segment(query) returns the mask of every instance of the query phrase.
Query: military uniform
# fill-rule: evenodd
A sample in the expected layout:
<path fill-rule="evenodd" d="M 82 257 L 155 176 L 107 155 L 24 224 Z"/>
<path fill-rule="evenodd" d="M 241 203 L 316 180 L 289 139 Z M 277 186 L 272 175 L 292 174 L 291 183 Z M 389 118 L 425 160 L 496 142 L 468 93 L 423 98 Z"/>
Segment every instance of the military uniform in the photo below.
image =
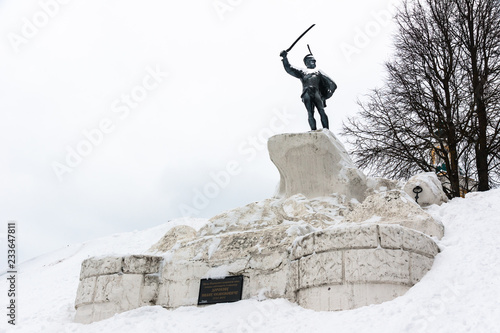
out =
<path fill-rule="evenodd" d="M 314 118 L 314 108 L 315 106 L 320 115 L 323 128 L 329 128 L 328 118 L 324 110 L 326 106 L 326 100 L 332 96 L 337 87 L 334 81 L 325 74 L 315 68 L 299 69 L 291 66 L 284 51 L 281 55 L 283 57 L 282 62 L 287 73 L 301 80 L 303 88 L 301 96 L 302 100 L 305 105 L 308 112 L 308 118 L 311 130 L 316 130 L 316 122 Z M 304 63 L 309 58 L 315 59 L 309 54 L 304 59 Z"/>

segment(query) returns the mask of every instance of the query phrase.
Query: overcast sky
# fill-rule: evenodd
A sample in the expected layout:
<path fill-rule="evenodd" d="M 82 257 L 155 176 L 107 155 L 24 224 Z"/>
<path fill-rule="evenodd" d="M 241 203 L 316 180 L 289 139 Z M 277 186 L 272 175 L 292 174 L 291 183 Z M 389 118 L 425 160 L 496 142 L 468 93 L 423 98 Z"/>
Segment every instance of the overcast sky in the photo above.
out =
<path fill-rule="evenodd" d="M 22 261 L 67 245 L 121 232 L 146 229 L 182 216 L 210 217 L 223 211 L 273 196 L 280 175 L 268 157 L 266 138 L 279 133 L 308 131 L 307 113 L 300 99 L 301 82 L 285 73 L 278 55 L 312 24 L 317 24 L 290 52 L 289 58 L 293 65 L 301 66 L 309 43 L 320 68 L 336 81 L 338 88 L 327 107 L 331 130 L 337 135 L 343 120 L 359 111 L 355 101 L 381 83 L 384 76 L 383 62 L 391 55 L 391 35 L 395 28 L 389 17 L 393 1 L 381 0 L 324 1 L 316 0 L 192 0 L 188 1 L 74 0 L 1 0 L 0 5 L 0 156 L 0 229 L 0 234 L 5 234 L 9 220 L 18 222 L 18 252 Z"/>

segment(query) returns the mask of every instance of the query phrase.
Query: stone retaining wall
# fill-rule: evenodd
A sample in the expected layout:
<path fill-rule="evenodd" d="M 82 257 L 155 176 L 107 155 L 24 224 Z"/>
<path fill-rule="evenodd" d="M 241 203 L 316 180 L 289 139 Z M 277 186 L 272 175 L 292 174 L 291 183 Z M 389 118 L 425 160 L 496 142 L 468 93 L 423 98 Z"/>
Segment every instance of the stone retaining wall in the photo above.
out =
<path fill-rule="evenodd" d="M 264 248 L 258 253 L 249 253 L 248 248 L 235 251 L 235 243 L 243 243 L 252 239 L 260 239 L 260 233 L 272 236 L 273 230 L 228 234 L 217 238 L 207 237 L 205 244 L 219 243 L 217 250 L 208 254 L 198 253 L 196 259 L 180 260 L 147 255 L 88 259 L 83 262 L 75 306 L 77 310 L 75 322 L 88 323 L 107 318 L 117 313 L 148 305 L 159 305 L 169 308 L 197 304 L 200 279 L 212 276 L 223 268 L 227 275 L 244 275 L 242 299 L 256 298 L 264 295 L 269 298 L 285 298 L 306 308 L 317 310 L 343 310 L 387 301 L 402 295 L 412 286 L 420 280 L 431 267 L 438 248 L 431 238 L 420 232 L 397 225 L 371 224 L 355 224 L 314 232 L 297 239 L 291 243 L 281 244 L 282 252 L 276 247 L 280 239 L 269 238 L 268 251 Z M 189 253 L 190 248 L 203 248 L 198 241 L 180 248 L 180 253 Z"/>
<path fill-rule="evenodd" d="M 422 233 L 396 225 L 385 225 L 379 224 L 338 229 L 333 229 L 309 234 L 297 242 L 291 253 L 292 262 L 298 262 L 299 278 L 296 300 L 299 305 L 316 310 L 345 310 L 371 304 L 375 304 L 390 300 L 402 295 L 412 286 L 419 281 L 432 266 L 434 257 L 438 252 L 438 247 L 432 239 Z"/>
<path fill-rule="evenodd" d="M 157 304 L 160 270 L 163 258 L 155 256 L 132 255 L 123 257 L 89 258 L 82 263 L 79 286 L 75 303 L 76 313 L 75 322 L 88 323 L 108 318 L 116 314 L 142 306 L 153 305 Z"/>

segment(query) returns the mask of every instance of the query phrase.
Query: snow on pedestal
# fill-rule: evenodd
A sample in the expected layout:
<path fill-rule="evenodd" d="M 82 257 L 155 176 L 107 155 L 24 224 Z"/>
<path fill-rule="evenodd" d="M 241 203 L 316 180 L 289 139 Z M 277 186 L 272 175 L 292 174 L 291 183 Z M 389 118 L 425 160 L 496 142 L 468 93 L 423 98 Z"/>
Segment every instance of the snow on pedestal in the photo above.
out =
<path fill-rule="evenodd" d="M 242 299 L 285 298 L 304 307 L 316 310 L 344 310 L 391 300 L 402 295 L 423 277 L 431 267 L 438 248 L 430 236 L 442 237 L 443 227 L 400 190 L 394 189 L 395 183 L 378 179 L 367 183 L 366 178 L 353 164 L 342 145 L 328 129 L 306 133 L 278 135 L 269 139 L 270 156 L 281 174 L 279 194 L 275 197 L 224 212 L 210 219 L 208 224 L 198 231 L 186 226 L 173 227 L 158 243 L 152 245 L 149 256 L 137 256 L 92 258 L 82 262 L 81 279 L 75 304 L 77 311 L 75 322 L 90 323 L 140 306 L 159 305 L 168 308 L 197 305 L 200 279 L 243 275 Z"/>
<path fill-rule="evenodd" d="M 436 174 L 432 172 L 425 172 L 427 173 L 422 173 L 412 176 L 405 185 L 404 190 L 410 197 L 415 198 L 416 194 L 412 191 L 418 186 L 421 188 L 421 192 L 418 193 L 418 204 L 423 207 L 433 205 L 433 204 L 440 205 L 448 201 L 448 199 L 442 189 L 442 185 Z"/>
<path fill-rule="evenodd" d="M 358 206 L 346 216 L 346 221 L 351 222 L 362 223 L 368 221 L 379 222 L 387 224 L 398 224 L 402 226 L 417 230 L 427 235 L 441 239 L 444 234 L 444 228 L 442 224 L 434 219 L 417 204 L 414 199 L 409 196 L 403 190 L 390 190 L 392 191 L 382 192 L 368 196 L 362 204 Z"/>

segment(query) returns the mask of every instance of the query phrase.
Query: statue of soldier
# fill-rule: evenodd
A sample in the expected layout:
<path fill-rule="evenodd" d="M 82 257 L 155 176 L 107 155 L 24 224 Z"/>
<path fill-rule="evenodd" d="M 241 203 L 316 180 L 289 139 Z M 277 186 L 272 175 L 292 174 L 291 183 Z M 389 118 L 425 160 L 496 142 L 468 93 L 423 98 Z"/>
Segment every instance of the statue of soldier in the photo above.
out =
<path fill-rule="evenodd" d="M 311 52 L 304 57 L 304 62 L 307 68 L 308 69 L 299 69 L 292 66 L 290 64 L 287 57 L 288 51 L 283 51 L 279 54 L 282 58 L 283 65 L 287 73 L 301 80 L 303 88 L 301 96 L 303 103 L 304 103 L 308 113 L 308 119 L 311 130 L 317 130 L 316 121 L 314 117 L 314 108 L 315 106 L 320 115 L 323 128 L 329 129 L 328 118 L 324 109 L 326 106 L 326 100 L 332 96 L 337 87 L 334 81 L 327 76 L 327 75 L 316 69 L 316 61 Z"/>

